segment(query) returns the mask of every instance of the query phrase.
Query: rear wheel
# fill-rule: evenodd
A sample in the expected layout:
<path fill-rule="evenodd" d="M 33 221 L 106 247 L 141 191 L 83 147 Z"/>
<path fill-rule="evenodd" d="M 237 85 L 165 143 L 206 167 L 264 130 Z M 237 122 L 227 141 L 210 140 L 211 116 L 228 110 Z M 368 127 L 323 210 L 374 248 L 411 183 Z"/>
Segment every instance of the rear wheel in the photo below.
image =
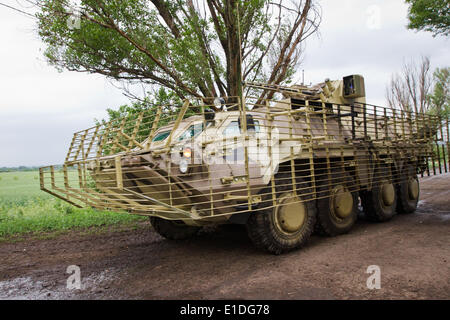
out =
<path fill-rule="evenodd" d="M 390 220 L 396 213 L 397 197 L 390 170 L 388 166 L 381 166 L 376 170 L 372 190 L 368 191 L 361 191 L 360 196 L 365 215 L 369 220 L 381 222 Z"/>
<path fill-rule="evenodd" d="M 420 188 L 417 173 L 414 166 L 408 165 L 402 173 L 400 183 L 397 184 L 396 189 L 398 198 L 397 207 L 397 213 L 409 214 L 415 212 L 417 208 L 420 194 Z"/>
<path fill-rule="evenodd" d="M 335 236 L 349 232 L 357 220 L 358 206 L 358 193 L 354 189 L 354 185 L 353 180 L 347 172 L 343 171 L 342 173 L 331 174 L 329 179 L 318 182 L 317 218 L 316 228 L 319 234 L 330 236 Z"/>
<path fill-rule="evenodd" d="M 184 240 L 190 238 L 196 234 L 200 229 L 200 227 L 190 226 L 187 225 L 181 221 L 177 221 L 167 220 L 161 218 L 155 217 L 150 217 L 150 221 L 153 227 L 157 233 L 166 238 L 172 240 Z"/>
<path fill-rule="evenodd" d="M 264 207 L 251 215 L 247 222 L 247 229 L 249 237 L 257 247 L 272 253 L 278 254 L 302 247 L 308 240 L 313 232 L 316 216 L 316 209 L 314 201 L 307 199 L 311 197 L 311 189 L 308 182 L 297 178 L 297 185 L 303 185 L 298 191 L 297 195 L 293 192 L 291 174 L 281 174 L 276 176 L 276 190 L 277 198 L 274 206 L 269 188 L 266 190 L 268 195 L 263 196 L 263 201 Z M 310 196 L 302 196 L 301 193 L 308 194 Z"/>

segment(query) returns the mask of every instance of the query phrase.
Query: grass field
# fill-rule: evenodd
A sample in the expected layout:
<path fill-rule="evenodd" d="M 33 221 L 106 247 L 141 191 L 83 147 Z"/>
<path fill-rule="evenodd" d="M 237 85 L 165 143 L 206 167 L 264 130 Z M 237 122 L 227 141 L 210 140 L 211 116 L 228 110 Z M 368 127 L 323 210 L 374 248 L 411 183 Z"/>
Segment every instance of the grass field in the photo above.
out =
<path fill-rule="evenodd" d="M 136 226 L 142 221 L 146 221 L 146 218 L 122 213 L 104 212 L 91 209 L 80 209 L 55 198 L 39 189 L 39 173 L 36 171 L 26 171 L 22 172 L 0 172 L 0 241 L 14 237 L 31 233 L 48 232 L 67 230 L 78 228 L 82 228 L 125 225 L 128 226 Z"/>

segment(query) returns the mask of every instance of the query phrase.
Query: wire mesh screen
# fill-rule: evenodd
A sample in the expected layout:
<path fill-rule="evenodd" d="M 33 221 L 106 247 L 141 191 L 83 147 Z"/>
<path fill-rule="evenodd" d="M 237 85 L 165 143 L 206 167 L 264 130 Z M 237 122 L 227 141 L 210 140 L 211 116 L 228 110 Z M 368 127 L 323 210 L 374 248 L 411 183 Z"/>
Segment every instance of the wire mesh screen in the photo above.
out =
<path fill-rule="evenodd" d="M 74 134 L 64 165 L 40 168 L 40 181 L 42 189 L 79 207 L 91 207 L 160 217 L 173 220 L 220 221 L 233 215 L 276 206 L 285 201 L 302 203 L 335 197 L 345 193 L 369 192 L 375 188 L 396 187 L 415 179 L 417 175 L 440 174 L 449 170 L 449 120 L 430 114 L 386 108 L 363 103 L 345 104 L 323 103 L 318 100 L 297 99 L 290 97 L 275 99 L 265 99 L 248 96 L 242 101 L 237 96 L 224 99 L 187 100 L 181 106 L 160 106 L 128 115 Z M 411 193 L 417 192 L 410 184 Z"/>

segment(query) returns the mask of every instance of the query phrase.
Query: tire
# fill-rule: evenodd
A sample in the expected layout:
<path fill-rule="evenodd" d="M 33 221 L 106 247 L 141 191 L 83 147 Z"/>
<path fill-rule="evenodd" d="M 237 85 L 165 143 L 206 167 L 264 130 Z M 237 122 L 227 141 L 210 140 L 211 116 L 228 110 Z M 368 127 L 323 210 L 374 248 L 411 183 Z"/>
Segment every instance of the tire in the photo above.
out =
<path fill-rule="evenodd" d="M 249 237 L 256 247 L 274 254 L 281 254 L 304 246 L 313 232 L 316 219 L 316 210 L 315 201 L 311 200 L 312 191 L 309 183 L 302 179 L 296 179 L 298 195 L 296 197 L 292 189 L 292 185 L 291 174 L 284 173 L 276 176 L 276 186 L 277 204 L 274 206 L 269 188 L 264 191 L 269 194 L 263 195 L 262 208 L 250 215 L 246 225 Z M 299 193 L 310 194 L 307 196 L 303 196 Z"/>
<path fill-rule="evenodd" d="M 415 212 L 417 208 L 420 196 L 420 187 L 416 169 L 414 165 L 408 165 L 402 173 L 400 179 L 402 180 L 396 185 L 397 197 L 398 198 L 397 205 L 397 212 L 401 214 L 410 214 Z"/>
<path fill-rule="evenodd" d="M 328 175 L 318 183 L 317 194 L 317 215 L 316 232 L 321 235 L 330 236 L 336 236 L 342 234 L 348 233 L 354 225 L 357 219 L 358 213 L 358 192 L 354 191 L 354 181 L 350 175 L 342 169 L 342 173 L 332 173 L 329 182 Z"/>
<path fill-rule="evenodd" d="M 392 181 L 392 177 L 391 172 L 388 166 L 382 164 L 375 172 L 372 190 L 368 191 L 361 191 L 360 194 L 362 204 L 366 218 L 372 221 L 379 222 L 389 221 L 396 213 L 397 201 L 397 194 L 395 190 L 395 186 Z"/>
<path fill-rule="evenodd" d="M 156 232 L 165 238 L 171 240 L 183 240 L 188 239 L 192 237 L 197 234 L 201 227 L 189 226 L 182 222 L 167 220 L 161 218 L 155 217 L 150 217 L 150 221 L 152 225 Z"/>

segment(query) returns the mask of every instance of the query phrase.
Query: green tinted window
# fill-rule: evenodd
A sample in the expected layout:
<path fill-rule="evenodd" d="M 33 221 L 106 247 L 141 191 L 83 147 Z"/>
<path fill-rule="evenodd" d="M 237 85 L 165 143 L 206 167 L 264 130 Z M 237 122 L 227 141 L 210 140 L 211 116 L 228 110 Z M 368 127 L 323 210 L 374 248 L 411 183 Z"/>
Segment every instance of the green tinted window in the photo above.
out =
<path fill-rule="evenodd" d="M 232 137 L 237 136 L 241 134 L 238 121 L 233 121 L 224 129 L 223 134 L 224 136 L 228 137 Z M 255 120 L 254 119 L 255 131 L 255 132 L 259 132 L 260 130 L 259 121 Z"/>
<path fill-rule="evenodd" d="M 193 137 L 195 137 L 203 131 L 203 123 L 200 123 L 192 125 L 178 138 L 178 142 L 179 141 L 190 139 Z"/>
<path fill-rule="evenodd" d="M 223 135 L 227 137 L 231 137 L 240 135 L 240 131 L 238 123 L 238 121 L 232 121 L 225 129 L 223 132 Z"/>
<path fill-rule="evenodd" d="M 170 134 L 171 131 L 164 131 L 159 133 L 153 138 L 152 142 L 156 142 L 165 140 Z"/>

